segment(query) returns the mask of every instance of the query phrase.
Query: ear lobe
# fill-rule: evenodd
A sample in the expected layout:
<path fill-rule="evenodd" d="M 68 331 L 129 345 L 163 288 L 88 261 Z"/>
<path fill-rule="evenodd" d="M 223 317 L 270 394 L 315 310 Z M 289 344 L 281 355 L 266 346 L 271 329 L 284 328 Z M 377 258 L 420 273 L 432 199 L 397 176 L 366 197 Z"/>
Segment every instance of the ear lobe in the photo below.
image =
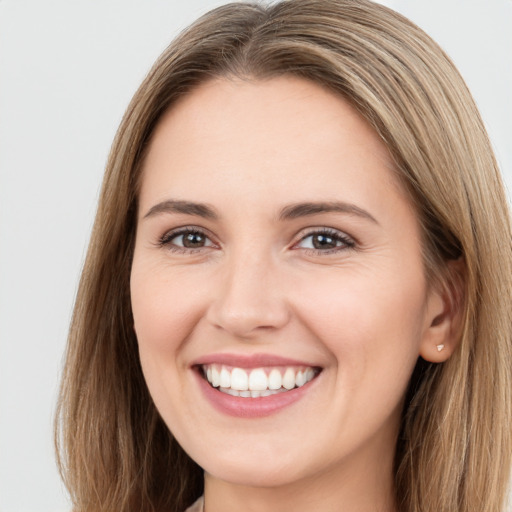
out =
<path fill-rule="evenodd" d="M 420 354 L 422 358 L 428 361 L 437 363 L 446 361 L 453 354 L 459 343 L 462 332 L 465 297 L 465 283 L 466 267 L 463 258 L 455 260 L 450 260 L 445 263 L 444 278 L 434 286 L 430 293 L 427 308 L 426 328 L 424 332 L 420 347 Z"/>

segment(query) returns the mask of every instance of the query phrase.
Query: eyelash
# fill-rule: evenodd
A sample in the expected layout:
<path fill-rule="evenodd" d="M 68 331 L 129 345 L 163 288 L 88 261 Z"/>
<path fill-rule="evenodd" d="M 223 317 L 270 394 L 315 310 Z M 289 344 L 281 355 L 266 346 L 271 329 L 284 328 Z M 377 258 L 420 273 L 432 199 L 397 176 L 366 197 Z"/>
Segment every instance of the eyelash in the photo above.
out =
<path fill-rule="evenodd" d="M 185 254 L 195 253 L 207 248 L 216 246 L 207 233 L 201 229 L 192 226 L 190 227 L 185 227 L 165 233 L 158 241 L 158 246 L 166 249 L 174 253 Z M 298 242 L 294 243 L 293 248 L 295 250 L 301 249 L 298 245 L 313 236 L 325 236 L 331 238 L 336 244 L 341 241 L 341 245 L 329 249 L 303 248 L 308 254 L 317 255 L 326 255 L 340 252 L 346 250 L 355 248 L 356 242 L 351 238 L 339 231 L 331 228 L 316 228 L 302 235 Z M 176 245 L 171 242 L 179 236 L 185 235 L 198 235 L 210 241 L 211 245 L 204 246 L 196 248 L 189 248 Z"/>
<path fill-rule="evenodd" d="M 354 240 L 343 233 L 337 230 L 330 228 L 320 228 L 318 229 L 313 229 L 302 236 L 298 242 L 294 244 L 294 247 L 309 238 L 315 236 L 324 236 L 332 239 L 336 244 L 341 241 L 340 245 L 333 248 L 327 249 L 303 248 L 308 254 L 319 255 L 328 255 L 355 248 L 356 244 Z M 295 250 L 301 249 L 299 248 Z"/>
<path fill-rule="evenodd" d="M 188 254 L 198 252 L 206 247 L 190 248 L 178 246 L 171 242 L 179 236 L 183 236 L 188 234 L 201 236 L 208 240 L 212 241 L 206 232 L 196 227 L 190 226 L 192 227 L 185 227 L 165 233 L 158 241 L 158 245 L 165 248 L 170 251 L 176 253 Z M 214 246 L 213 241 L 211 246 Z"/>

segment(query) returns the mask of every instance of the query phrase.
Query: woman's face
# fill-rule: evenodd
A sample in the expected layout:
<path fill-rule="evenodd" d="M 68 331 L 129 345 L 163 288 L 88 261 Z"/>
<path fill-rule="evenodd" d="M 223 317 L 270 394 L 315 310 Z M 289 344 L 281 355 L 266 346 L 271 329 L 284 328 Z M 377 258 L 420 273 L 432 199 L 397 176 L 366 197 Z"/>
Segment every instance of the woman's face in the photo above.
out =
<path fill-rule="evenodd" d="M 419 227 L 414 210 L 394 175 L 393 164 L 384 144 L 366 122 L 341 98 L 312 83 L 290 76 L 263 81 L 215 80 L 202 85 L 169 110 L 156 128 L 144 166 L 131 283 L 132 305 L 142 367 L 152 397 L 166 424 L 189 455 L 213 477 L 234 483 L 267 486 L 281 485 L 330 472 L 358 475 L 373 469 L 390 473 L 404 393 L 419 354 L 435 359 L 436 331 L 443 308 L 442 297 L 428 289 L 423 269 Z"/>

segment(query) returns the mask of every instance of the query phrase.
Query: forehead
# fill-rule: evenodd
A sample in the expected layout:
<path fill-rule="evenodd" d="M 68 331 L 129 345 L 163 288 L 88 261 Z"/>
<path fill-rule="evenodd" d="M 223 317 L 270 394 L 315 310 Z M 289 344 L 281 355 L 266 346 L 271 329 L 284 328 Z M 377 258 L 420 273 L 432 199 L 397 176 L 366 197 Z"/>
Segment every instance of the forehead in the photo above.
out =
<path fill-rule="evenodd" d="M 357 181 L 358 187 L 352 187 L 351 194 L 375 187 L 375 177 L 386 188 L 392 187 L 396 193 L 402 193 L 396 179 L 392 159 L 385 145 L 373 129 L 347 101 L 340 96 L 310 81 L 289 76 L 265 80 L 215 79 L 202 84 L 171 107 L 161 119 L 153 135 L 143 168 L 141 203 L 167 195 L 200 194 L 197 199 L 207 202 L 209 194 L 219 190 L 212 185 L 224 184 L 226 200 L 235 190 L 252 197 L 266 196 L 271 188 L 275 197 L 281 195 L 283 201 L 301 201 L 306 191 L 312 195 L 341 194 Z M 372 174 L 371 179 L 361 179 L 366 174 Z"/>

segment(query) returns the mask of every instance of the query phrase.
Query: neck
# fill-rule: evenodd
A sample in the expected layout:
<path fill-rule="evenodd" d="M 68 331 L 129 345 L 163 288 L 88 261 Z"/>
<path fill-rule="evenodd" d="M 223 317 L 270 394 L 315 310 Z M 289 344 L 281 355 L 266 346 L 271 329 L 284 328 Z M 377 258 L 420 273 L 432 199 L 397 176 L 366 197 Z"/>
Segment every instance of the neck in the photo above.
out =
<path fill-rule="evenodd" d="M 359 460 L 347 460 L 342 464 L 324 470 L 311 476 L 306 476 L 295 481 L 274 487 L 246 485 L 241 483 L 227 482 L 205 473 L 205 512 L 268 512 L 281 512 L 285 510 L 294 510 L 322 512 L 397 512 L 394 495 L 393 468 L 393 454 L 388 452 L 379 457 L 373 451 L 371 460 L 367 458 L 355 457 Z"/>

